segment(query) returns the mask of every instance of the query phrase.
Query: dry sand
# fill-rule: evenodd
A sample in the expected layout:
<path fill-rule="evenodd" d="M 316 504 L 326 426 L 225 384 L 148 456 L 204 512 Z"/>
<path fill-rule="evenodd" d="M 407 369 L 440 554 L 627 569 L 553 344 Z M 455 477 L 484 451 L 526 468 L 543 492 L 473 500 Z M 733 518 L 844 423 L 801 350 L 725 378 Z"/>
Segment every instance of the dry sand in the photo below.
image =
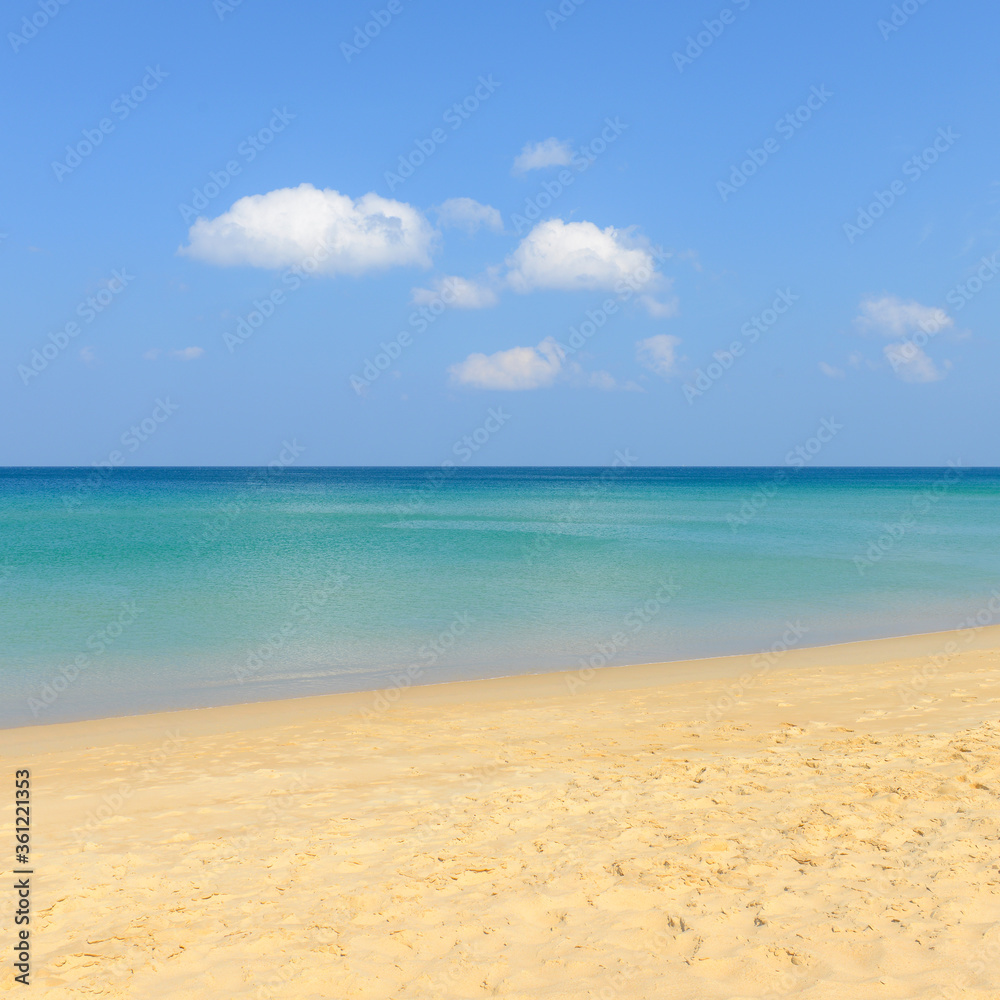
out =
<path fill-rule="evenodd" d="M 1000 630 L 984 630 L 789 652 L 769 666 L 743 658 L 427 687 L 400 692 L 391 710 L 369 693 L 0 732 L 6 771 L 29 766 L 33 774 L 34 880 L 34 983 L 24 996 L 167 998 L 619 998 L 882 998 L 1000 998 Z M 0 982 L 16 989 L 8 948 Z"/>

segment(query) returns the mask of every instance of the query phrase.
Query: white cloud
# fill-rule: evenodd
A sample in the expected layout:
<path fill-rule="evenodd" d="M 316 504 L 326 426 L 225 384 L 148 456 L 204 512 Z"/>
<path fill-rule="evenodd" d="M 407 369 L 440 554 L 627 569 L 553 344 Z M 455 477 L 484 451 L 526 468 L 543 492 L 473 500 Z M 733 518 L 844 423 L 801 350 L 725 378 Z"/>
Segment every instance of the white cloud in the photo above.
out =
<path fill-rule="evenodd" d="M 574 388 L 593 388 L 605 391 L 621 390 L 643 392 L 642 387 L 633 382 L 620 383 L 607 370 L 587 371 L 577 362 L 567 359 L 566 349 L 552 337 L 548 337 L 535 347 L 517 347 L 487 355 L 480 353 L 471 354 L 463 361 L 450 367 L 449 372 L 455 383 L 473 388 L 512 391 L 546 388 L 560 381 Z"/>
<path fill-rule="evenodd" d="M 613 391 L 619 387 L 617 380 L 611 374 L 603 370 L 590 373 L 587 377 L 587 384 L 593 387 L 606 391 Z"/>
<path fill-rule="evenodd" d="M 418 305 L 429 305 L 441 300 L 445 305 L 455 308 L 471 309 L 488 308 L 496 305 L 499 300 L 493 287 L 457 276 L 446 276 L 432 284 L 431 288 L 412 288 L 412 302 Z"/>
<path fill-rule="evenodd" d="M 862 301 L 856 323 L 861 327 L 887 337 L 898 337 L 917 329 L 929 334 L 935 334 L 947 327 L 953 326 L 953 321 L 943 309 L 923 305 L 915 301 L 905 302 L 894 296 L 884 296 L 878 299 L 870 298 Z"/>
<path fill-rule="evenodd" d="M 246 265 L 274 269 L 298 264 L 312 256 L 319 261 L 317 271 L 328 274 L 355 274 L 396 266 L 429 266 L 436 232 L 418 208 L 371 193 L 355 200 L 332 189 L 320 190 L 305 182 L 296 188 L 285 188 L 241 198 L 226 212 L 214 219 L 199 218 L 189 229 L 190 246 L 180 248 L 181 253 L 218 266 Z"/>
<path fill-rule="evenodd" d="M 468 197 L 450 198 L 435 208 L 440 226 L 460 229 L 473 235 L 481 226 L 500 232 L 504 229 L 500 212 L 491 206 L 482 204 Z"/>
<path fill-rule="evenodd" d="M 605 370 L 587 372 L 578 363 L 572 362 L 566 368 L 568 383 L 574 388 L 593 388 L 605 391 L 631 391 L 644 392 L 645 390 L 633 381 L 619 382 L 615 377 Z"/>
<path fill-rule="evenodd" d="M 537 224 L 505 260 L 506 274 L 501 267 L 490 267 L 478 280 L 449 276 L 435 282 L 431 288 L 413 288 L 413 302 L 426 305 L 440 299 L 458 308 L 481 308 L 496 305 L 499 290 L 505 285 L 520 293 L 546 289 L 571 291 L 584 290 L 612 290 L 622 297 L 639 291 L 638 300 L 654 318 L 665 318 L 677 313 L 676 296 L 661 301 L 651 293 L 668 291 L 672 282 L 656 270 L 656 260 L 644 242 L 633 238 L 629 231 L 608 227 L 603 230 L 587 221 L 567 223 L 557 218 Z M 485 209 L 470 199 L 452 199 Z M 455 300 L 449 302 L 446 292 Z"/>
<path fill-rule="evenodd" d="M 656 374 L 665 377 L 675 374 L 676 362 L 676 347 L 681 343 L 680 338 L 669 335 L 657 335 L 637 342 L 637 360 L 645 367 Z"/>
<path fill-rule="evenodd" d="M 844 370 L 831 365 L 822 360 L 819 364 L 820 370 L 827 376 L 831 378 L 844 378 L 845 374 Z"/>
<path fill-rule="evenodd" d="M 554 166 L 568 165 L 571 161 L 573 151 L 568 141 L 551 137 L 539 142 L 526 144 L 519 155 L 515 158 L 513 166 L 513 174 L 523 174 L 529 171 Z"/>
<path fill-rule="evenodd" d="M 487 268 L 485 277 L 474 279 L 447 277 L 437 281 L 432 288 L 414 288 L 413 293 L 415 303 L 428 303 L 444 297 L 444 290 L 451 284 L 460 301 L 448 304 L 475 310 L 496 304 L 498 290 L 505 286 L 522 293 L 548 289 L 564 291 L 613 290 L 622 300 L 639 291 L 638 300 L 652 316 L 660 319 L 677 314 L 677 298 L 673 295 L 663 302 L 653 294 L 669 291 L 672 281 L 656 271 L 656 260 L 646 242 L 632 237 L 630 230 L 616 229 L 612 226 L 601 230 L 591 222 L 565 222 L 561 219 L 550 219 L 536 225 L 505 260 L 506 274 L 501 266 Z M 452 199 L 485 208 L 470 199 Z"/>
<path fill-rule="evenodd" d="M 921 348 L 911 341 L 887 344 L 884 348 L 884 353 L 894 372 L 901 380 L 912 383 L 926 383 L 942 379 L 950 365 L 946 361 L 942 371 Z"/>
<path fill-rule="evenodd" d="M 176 360 L 187 361 L 198 359 L 205 353 L 203 347 L 193 346 L 171 352 L 171 356 Z"/>
<path fill-rule="evenodd" d="M 481 353 L 470 354 L 465 360 L 450 367 L 449 372 L 456 383 L 476 388 L 513 391 L 535 389 L 550 386 L 562 372 L 564 353 L 552 337 L 544 339 L 537 347 L 516 347 L 487 356 Z"/>
<path fill-rule="evenodd" d="M 883 353 L 897 378 L 910 383 L 926 383 L 940 380 L 951 366 L 947 360 L 939 367 L 922 348 L 937 334 L 954 326 L 954 320 L 941 308 L 923 305 L 915 301 L 904 301 L 894 296 L 884 296 L 878 299 L 870 298 L 862 301 L 856 322 L 859 327 L 890 338 L 902 338 L 884 346 Z"/>
<path fill-rule="evenodd" d="M 647 294 L 639 296 L 639 301 L 647 310 L 653 318 L 668 318 L 677 314 L 678 310 L 678 301 L 676 296 L 672 297 L 665 302 L 661 302 L 652 296 Z"/>
<path fill-rule="evenodd" d="M 148 360 L 153 361 L 157 360 L 161 352 L 160 348 L 151 348 L 142 355 L 144 359 Z"/>
<path fill-rule="evenodd" d="M 652 287 L 661 276 L 657 274 L 652 256 L 644 247 L 632 245 L 626 233 L 611 226 L 603 230 L 589 222 L 565 223 L 558 218 L 537 224 L 507 259 L 507 281 L 515 291 L 523 293 L 539 289 L 577 290 L 614 289 L 619 282 L 626 281 L 634 288 Z"/>
<path fill-rule="evenodd" d="M 80 349 L 79 356 L 83 362 L 89 365 L 94 363 L 96 356 L 94 347 L 88 345 Z"/>

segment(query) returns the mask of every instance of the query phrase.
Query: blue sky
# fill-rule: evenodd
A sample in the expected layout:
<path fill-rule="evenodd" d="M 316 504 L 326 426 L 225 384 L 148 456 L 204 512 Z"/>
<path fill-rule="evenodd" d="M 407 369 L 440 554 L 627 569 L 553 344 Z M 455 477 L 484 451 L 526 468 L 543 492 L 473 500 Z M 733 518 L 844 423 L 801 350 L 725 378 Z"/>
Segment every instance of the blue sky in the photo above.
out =
<path fill-rule="evenodd" d="M 194 2 L 150 5 L 19 0 L 4 11 L 4 202 L 0 218 L 4 311 L 1 464 L 265 464 L 293 446 L 298 464 L 611 464 L 617 452 L 642 465 L 782 464 L 829 420 L 812 464 L 1000 464 L 996 432 L 997 315 L 1000 304 L 999 8 L 983 2 L 849 0 L 836 6 L 716 0 L 683 5 L 536 0 L 507 4 Z"/>

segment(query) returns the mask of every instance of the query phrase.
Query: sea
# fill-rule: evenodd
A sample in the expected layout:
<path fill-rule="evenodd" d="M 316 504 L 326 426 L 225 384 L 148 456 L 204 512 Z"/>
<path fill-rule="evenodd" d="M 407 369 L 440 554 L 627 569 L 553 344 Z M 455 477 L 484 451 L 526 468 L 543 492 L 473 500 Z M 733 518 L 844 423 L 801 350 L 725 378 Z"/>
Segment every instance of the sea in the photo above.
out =
<path fill-rule="evenodd" d="M 601 468 L 0 468 L 0 726 L 8 727 L 477 678 L 661 662 L 667 678 L 671 661 L 945 630 L 992 623 L 1000 603 L 1000 470 L 977 468 L 647 468 L 624 465 Z"/>

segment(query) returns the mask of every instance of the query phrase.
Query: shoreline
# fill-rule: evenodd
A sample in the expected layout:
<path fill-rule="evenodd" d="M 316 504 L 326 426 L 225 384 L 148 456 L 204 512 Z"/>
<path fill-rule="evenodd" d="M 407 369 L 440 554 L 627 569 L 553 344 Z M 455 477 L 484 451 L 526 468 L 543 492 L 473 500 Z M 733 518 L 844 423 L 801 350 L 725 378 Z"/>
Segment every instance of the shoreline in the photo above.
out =
<path fill-rule="evenodd" d="M 8 769 L 30 769 L 32 796 L 32 985 L 39 996 L 98 995 L 120 1000 L 186 996 L 284 1000 L 336 996 L 358 1000 L 625 996 L 755 1000 L 793 993 L 822 1000 L 932 1000 L 957 988 L 970 1000 L 993 1000 L 1000 963 L 1000 890 L 995 821 L 1000 785 L 1000 626 L 790 650 L 752 671 L 759 654 L 602 669 L 417 686 L 402 692 L 392 707 L 372 712 L 374 691 L 4 730 L 0 744 Z M 13 988 L 12 967 L 0 966 L 0 984 Z"/>
<path fill-rule="evenodd" d="M 123 737 L 138 735 L 152 723 L 186 724 L 199 733 L 215 733 L 219 726 L 259 728 L 277 717 L 289 724 L 313 717 L 376 716 L 406 705 L 413 708 L 554 698 L 572 694 L 584 687 L 595 692 L 635 690 L 703 681 L 724 681 L 745 676 L 760 677 L 777 670 L 811 667 L 873 665 L 893 659 L 917 659 L 925 657 L 952 657 L 968 651 L 1000 648 L 1000 624 L 804 647 L 678 660 L 466 679 L 281 698 L 203 707 L 175 709 L 0 728 L 0 755 L 12 752 L 19 739 L 31 745 L 45 732 L 85 737 L 88 728 Z M 275 713 L 265 720 L 260 717 L 264 711 Z M 389 699 L 388 692 L 398 692 L 397 698 Z"/>

